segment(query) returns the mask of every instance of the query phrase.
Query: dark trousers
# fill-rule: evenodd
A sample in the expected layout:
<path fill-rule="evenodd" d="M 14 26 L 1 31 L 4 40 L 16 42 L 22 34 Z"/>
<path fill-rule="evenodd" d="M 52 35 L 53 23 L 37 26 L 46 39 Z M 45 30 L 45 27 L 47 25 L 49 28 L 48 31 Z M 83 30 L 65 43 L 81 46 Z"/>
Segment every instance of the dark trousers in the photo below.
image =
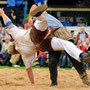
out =
<path fill-rule="evenodd" d="M 53 84 L 57 84 L 57 73 L 58 75 L 57 70 L 57 64 L 58 64 L 61 53 L 61 51 L 49 51 L 49 68 L 50 74 L 50 78 Z"/>
<path fill-rule="evenodd" d="M 61 54 L 61 52 L 55 51 L 50 51 L 49 54 L 49 68 L 50 74 L 50 78 L 52 82 L 52 84 L 57 84 L 57 65 L 59 61 L 59 58 Z M 79 62 L 66 53 L 68 56 L 71 62 L 79 74 L 80 75 L 84 73 L 85 72 L 86 72 L 84 64 L 81 62 Z"/>

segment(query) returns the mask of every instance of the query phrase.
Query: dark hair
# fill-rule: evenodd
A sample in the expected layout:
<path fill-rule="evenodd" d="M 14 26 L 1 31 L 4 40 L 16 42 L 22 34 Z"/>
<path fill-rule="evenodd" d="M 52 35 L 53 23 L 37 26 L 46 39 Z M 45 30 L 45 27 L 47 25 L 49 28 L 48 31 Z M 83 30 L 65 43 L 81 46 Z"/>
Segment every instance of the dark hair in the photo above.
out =
<path fill-rule="evenodd" d="M 82 20 L 83 22 L 83 19 L 79 19 Z"/>
<path fill-rule="evenodd" d="M 29 20 L 27 19 L 25 19 L 22 24 L 23 24 L 24 27 L 24 24 L 28 23 Z"/>
<path fill-rule="evenodd" d="M 75 31 L 73 30 L 71 30 L 71 33 Z"/>
<path fill-rule="evenodd" d="M 17 11 L 13 8 L 10 9 L 13 10 L 15 12 Z"/>

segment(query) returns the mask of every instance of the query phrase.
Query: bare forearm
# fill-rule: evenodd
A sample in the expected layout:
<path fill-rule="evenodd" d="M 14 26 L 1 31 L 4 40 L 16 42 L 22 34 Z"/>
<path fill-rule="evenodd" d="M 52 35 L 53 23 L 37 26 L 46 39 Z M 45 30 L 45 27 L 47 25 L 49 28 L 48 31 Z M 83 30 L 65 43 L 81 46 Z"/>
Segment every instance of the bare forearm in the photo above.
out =
<path fill-rule="evenodd" d="M 33 85 L 34 83 L 34 78 L 32 68 L 31 66 L 30 68 L 26 69 L 29 79 L 30 80 Z"/>
<path fill-rule="evenodd" d="M 2 14 L 2 16 L 4 23 L 8 28 L 13 26 L 13 24 L 11 20 L 10 20 L 6 14 Z"/>

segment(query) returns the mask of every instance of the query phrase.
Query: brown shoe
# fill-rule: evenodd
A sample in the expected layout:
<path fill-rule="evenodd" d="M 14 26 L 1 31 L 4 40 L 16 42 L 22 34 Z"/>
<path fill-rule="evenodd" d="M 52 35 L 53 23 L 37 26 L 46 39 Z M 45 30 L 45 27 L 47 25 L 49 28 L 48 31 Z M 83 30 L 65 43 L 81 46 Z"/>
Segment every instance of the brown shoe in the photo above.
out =
<path fill-rule="evenodd" d="M 83 83 L 89 86 L 90 86 L 90 82 L 88 80 L 87 73 L 85 72 L 82 73 L 84 74 L 80 74 L 80 78 L 81 78 Z"/>
<path fill-rule="evenodd" d="M 47 9 L 47 5 L 41 5 L 39 6 L 32 11 L 30 13 L 32 17 L 34 16 L 38 16 L 36 15 L 40 16 L 44 10 L 45 11 Z M 38 15 L 38 13 L 39 13 L 39 14 Z"/>
<path fill-rule="evenodd" d="M 84 52 L 80 54 L 80 59 L 82 62 L 86 62 L 86 63 L 90 61 L 90 53 L 88 53 Z"/>

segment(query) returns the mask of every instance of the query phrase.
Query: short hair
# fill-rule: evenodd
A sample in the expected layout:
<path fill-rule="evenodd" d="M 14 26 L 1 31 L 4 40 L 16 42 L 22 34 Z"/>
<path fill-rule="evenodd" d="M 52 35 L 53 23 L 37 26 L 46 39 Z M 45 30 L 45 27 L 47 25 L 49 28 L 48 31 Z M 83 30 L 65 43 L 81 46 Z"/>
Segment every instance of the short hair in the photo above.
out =
<path fill-rule="evenodd" d="M 28 23 L 29 20 L 27 19 L 26 18 L 23 22 L 23 27 L 24 25 L 24 24 Z"/>
<path fill-rule="evenodd" d="M 83 22 L 83 19 L 79 19 L 82 20 Z"/>
<path fill-rule="evenodd" d="M 71 33 L 75 31 L 73 30 L 71 30 Z"/>

